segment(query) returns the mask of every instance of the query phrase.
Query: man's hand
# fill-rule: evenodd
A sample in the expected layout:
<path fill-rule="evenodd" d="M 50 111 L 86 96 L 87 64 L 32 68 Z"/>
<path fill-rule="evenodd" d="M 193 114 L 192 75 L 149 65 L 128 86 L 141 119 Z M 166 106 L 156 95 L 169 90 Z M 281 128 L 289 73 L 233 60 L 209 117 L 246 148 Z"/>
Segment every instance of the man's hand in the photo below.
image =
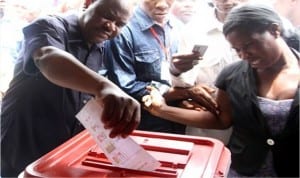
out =
<path fill-rule="evenodd" d="M 174 75 L 176 76 L 193 68 L 202 58 L 200 53 L 191 53 L 189 54 L 177 54 L 172 56 L 172 59 L 170 67 L 170 72 Z"/>
<path fill-rule="evenodd" d="M 135 129 L 136 129 L 140 121 L 140 106 L 139 102 L 135 100 L 120 89 L 114 85 L 110 87 L 107 87 L 101 91 L 100 97 L 96 97 L 96 101 L 100 103 L 103 106 L 102 121 L 104 124 L 105 128 L 111 128 L 110 137 L 114 137 L 120 135 L 123 137 L 127 137 Z"/>

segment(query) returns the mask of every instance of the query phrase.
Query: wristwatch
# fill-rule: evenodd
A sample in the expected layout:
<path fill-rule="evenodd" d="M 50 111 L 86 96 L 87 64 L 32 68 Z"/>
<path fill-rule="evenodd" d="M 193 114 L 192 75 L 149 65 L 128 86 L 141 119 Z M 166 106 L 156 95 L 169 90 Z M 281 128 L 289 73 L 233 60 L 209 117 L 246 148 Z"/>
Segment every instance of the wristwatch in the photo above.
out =
<path fill-rule="evenodd" d="M 161 83 L 156 81 L 151 81 L 151 86 L 155 87 L 159 92 L 162 96 L 166 93 L 167 93 L 170 88 L 170 86 L 166 84 Z"/>

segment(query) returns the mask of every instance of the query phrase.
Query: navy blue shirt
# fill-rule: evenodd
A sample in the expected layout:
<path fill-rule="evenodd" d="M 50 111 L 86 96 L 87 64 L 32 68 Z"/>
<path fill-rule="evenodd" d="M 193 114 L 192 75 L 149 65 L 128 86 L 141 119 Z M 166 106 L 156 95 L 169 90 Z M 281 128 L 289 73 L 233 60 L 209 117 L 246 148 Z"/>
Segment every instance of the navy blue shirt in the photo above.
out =
<path fill-rule="evenodd" d="M 78 23 L 78 17 L 74 15 L 70 15 L 65 17 L 49 16 L 37 20 L 23 29 L 25 44 L 20 57 L 21 62 L 17 64 L 17 71 L 4 98 L 2 103 L 1 124 L 1 156 L 2 176 L 6 175 L 15 176 L 24 169 L 27 164 L 35 160 L 64 142 L 83 129 L 75 117 L 77 113 L 91 96 L 87 94 L 60 87 L 47 80 L 41 73 L 35 65 L 31 56 L 34 51 L 39 48 L 45 46 L 53 46 L 66 51 L 73 55 L 82 63 L 91 69 L 97 72 L 102 71 L 102 65 L 103 49 L 102 44 L 96 44 L 89 48 L 82 35 Z"/>

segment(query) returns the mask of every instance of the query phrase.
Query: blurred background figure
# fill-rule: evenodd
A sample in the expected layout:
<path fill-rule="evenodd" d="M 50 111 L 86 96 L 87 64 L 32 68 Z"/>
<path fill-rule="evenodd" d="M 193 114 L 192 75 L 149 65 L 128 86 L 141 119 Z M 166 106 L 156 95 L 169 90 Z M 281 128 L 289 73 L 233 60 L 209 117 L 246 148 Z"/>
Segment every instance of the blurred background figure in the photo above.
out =
<path fill-rule="evenodd" d="M 199 61 L 198 65 L 194 66 L 190 71 L 184 72 L 177 77 L 173 76 L 172 83 L 174 87 L 196 87 L 203 84 L 213 87 L 217 76 L 224 67 L 233 62 L 241 60 L 225 38 L 222 31 L 224 20 L 231 9 L 241 3 L 245 2 L 245 0 L 213 0 L 209 2 L 205 1 L 199 2 L 199 7 L 202 11 L 195 14 L 193 18 L 189 18 L 190 22 L 186 24 L 182 33 L 183 42 L 180 51 L 191 51 L 194 45 L 201 45 L 208 46 L 202 60 Z M 186 130 L 186 134 L 192 135 L 213 137 L 222 141 L 226 144 L 228 143 L 232 128 L 225 130 L 203 129 L 187 126 Z M 179 0 L 177 4 L 185 2 L 189 0 Z M 179 9 L 176 14 L 179 14 Z M 196 7 L 195 3 L 193 6 Z"/>
<path fill-rule="evenodd" d="M 210 12 L 211 8 L 207 5 L 206 1 L 200 0 L 175 0 L 171 10 L 172 15 L 178 20 L 178 26 L 180 27 L 181 33 L 181 42 L 179 51 L 182 52 L 191 52 L 192 48 L 194 44 L 194 38 L 199 35 L 199 30 L 206 28 L 207 24 L 204 24 L 204 17 Z"/>
<path fill-rule="evenodd" d="M 0 0 L 0 19 L 3 19 L 1 18 L 5 15 L 4 14 L 5 0 Z"/>
<path fill-rule="evenodd" d="M 82 12 L 84 10 L 84 6 L 85 0 L 60 0 L 57 5 L 57 12 L 60 13 L 67 13 L 78 12 Z"/>
<path fill-rule="evenodd" d="M 273 2 L 273 6 L 277 12 L 281 15 L 284 27 L 284 37 L 289 46 L 295 49 L 299 52 L 300 52 L 300 0 L 274 0 Z"/>
<path fill-rule="evenodd" d="M 21 48 L 23 36 L 22 30 L 24 26 L 25 26 L 34 20 L 41 15 L 47 12 L 51 9 L 52 5 L 52 0 L 47 0 L 43 1 L 37 0 L 12 0 L 4 1 L 6 0 L 1 0 L 0 5 L 1 12 L 0 29 L 0 91 L 4 94 L 8 87 L 10 80 L 12 79 L 14 67 L 18 60 L 18 56 Z M 45 11 L 41 9 L 48 9 Z"/>
<path fill-rule="evenodd" d="M 283 31 L 282 29 L 283 36 L 289 47 L 293 48 L 300 52 L 300 0 L 249 0 L 249 2 L 259 4 L 270 6 L 272 8 L 278 13 L 282 21 L 283 25 Z"/>
<path fill-rule="evenodd" d="M 0 47 L 0 105 L 1 106 L 2 97 L 4 96 L 4 92 L 7 88 L 6 83 L 8 82 L 5 82 L 10 79 L 10 76 L 8 75 L 8 80 L 7 78 L 6 72 L 5 69 L 5 63 L 4 58 L 5 58 L 3 53 L 1 49 Z M 5 0 L 0 0 L 0 46 L 1 47 L 2 42 L 1 41 L 3 35 L 2 32 L 3 20 L 5 8 L 6 3 Z M 0 108 L 0 112 L 1 114 L 1 110 Z"/>
<path fill-rule="evenodd" d="M 171 11 L 174 16 L 183 23 L 186 24 L 190 22 L 197 12 L 199 6 L 198 5 L 198 0 L 175 0 L 175 1 L 172 7 L 172 11 Z"/>
<path fill-rule="evenodd" d="M 180 31 L 180 36 L 181 42 L 179 48 L 179 52 L 191 52 L 192 45 L 190 43 L 190 39 L 194 38 L 195 34 L 191 33 L 188 33 L 192 30 L 189 28 L 198 29 L 204 28 L 202 23 L 201 25 L 201 17 L 200 13 L 204 10 L 200 8 L 203 7 L 203 3 L 201 7 L 201 1 L 199 0 L 175 0 L 173 5 L 172 6 L 171 13 L 178 23 L 177 26 L 179 27 Z M 208 8 L 208 6 L 205 7 Z"/>
<path fill-rule="evenodd" d="M 274 6 L 278 13 L 289 20 L 296 28 L 300 29 L 300 0 L 274 0 Z"/>

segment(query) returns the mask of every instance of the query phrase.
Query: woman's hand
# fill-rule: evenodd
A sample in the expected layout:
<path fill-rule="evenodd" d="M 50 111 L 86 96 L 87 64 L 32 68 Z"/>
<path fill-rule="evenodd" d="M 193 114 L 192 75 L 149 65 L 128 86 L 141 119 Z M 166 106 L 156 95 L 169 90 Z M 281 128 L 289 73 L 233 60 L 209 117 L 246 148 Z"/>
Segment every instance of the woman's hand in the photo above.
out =
<path fill-rule="evenodd" d="M 182 102 L 182 106 L 185 108 L 189 109 L 202 110 L 207 110 L 215 114 L 218 114 L 219 112 L 218 105 L 214 98 L 215 89 L 206 85 L 200 84 L 198 85 L 197 85 L 188 89 L 189 100 L 185 100 Z"/>

